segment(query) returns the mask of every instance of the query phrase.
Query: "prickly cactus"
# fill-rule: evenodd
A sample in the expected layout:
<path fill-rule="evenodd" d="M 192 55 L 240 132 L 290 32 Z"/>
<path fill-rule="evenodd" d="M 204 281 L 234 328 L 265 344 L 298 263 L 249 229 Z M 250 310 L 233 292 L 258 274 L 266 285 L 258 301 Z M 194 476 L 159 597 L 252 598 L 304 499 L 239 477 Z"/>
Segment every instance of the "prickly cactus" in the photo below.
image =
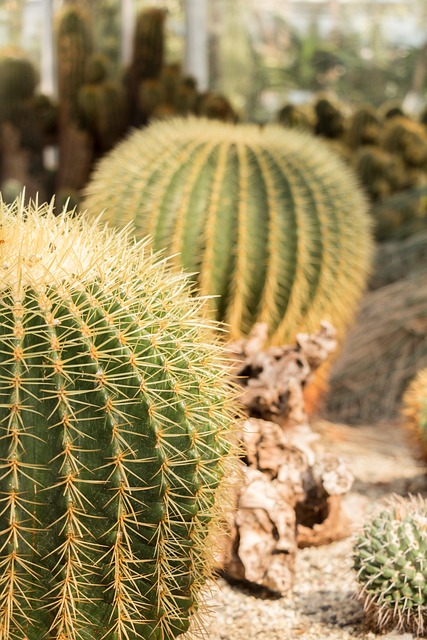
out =
<path fill-rule="evenodd" d="M 92 52 L 93 44 L 89 16 L 77 5 L 65 5 L 61 10 L 58 16 L 57 25 L 58 86 L 61 110 L 65 112 L 64 117 L 68 119 L 76 117 L 78 91 L 84 82 L 87 61 Z"/>
<path fill-rule="evenodd" d="M 128 85 L 131 114 L 131 123 L 137 125 L 146 123 L 150 115 L 145 109 L 144 104 L 139 102 L 140 84 L 147 79 L 159 79 L 163 67 L 165 47 L 165 25 L 166 13 L 164 9 L 154 7 L 139 11 L 136 21 L 133 46 L 133 56 L 128 75 Z"/>
<path fill-rule="evenodd" d="M 143 244 L 129 244 L 124 233 L 116 234 L 63 212 L 55 218 L 53 204 L 26 208 L 16 201 L 11 208 L 0 202 L 0 428 L 1 432 L 0 593 L 0 639 L 59 640 L 127 639 L 171 640 L 185 631 L 199 608 L 200 592 L 210 574 L 211 558 L 221 516 L 220 501 L 233 461 L 231 392 L 226 382 L 227 374 L 201 310 L 202 302 L 188 295 L 182 275 L 168 271 L 163 260 L 155 260 Z"/>
<path fill-rule="evenodd" d="M 418 637 L 427 631 L 427 503 L 424 499 L 412 497 L 404 499 L 396 497 L 387 508 L 365 525 L 354 546 L 354 565 L 359 585 L 359 596 L 374 627 L 381 631 L 391 628 L 404 632 L 414 632 Z"/>
<path fill-rule="evenodd" d="M 345 130 L 345 118 L 338 105 L 335 105 L 332 101 L 325 97 L 319 97 L 314 104 L 315 122 L 315 132 L 316 134 L 329 139 L 333 139 L 340 138 L 343 134 Z"/>
<path fill-rule="evenodd" d="M 193 118 L 154 123 L 145 130 L 135 132 L 100 162 L 88 187 L 84 208 L 95 211 L 106 208 L 107 219 L 113 224 L 121 226 L 133 221 L 138 236 L 153 235 L 155 247 L 175 256 L 189 273 L 199 272 L 197 283 L 203 295 L 215 295 L 216 317 L 229 325 L 233 337 L 246 333 L 256 321 L 269 323 L 270 337 L 277 343 L 289 342 L 298 330 L 315 331 L 322 319 L 331 320 L 339 330 L 349 322 L 365 281 L 371 250 L 370 221 L 355 178 L 339 159 L 329 151 L 326 144 L 307 133 L 287 130 L 277 124 L 260 130 L 256 125 L 235 125 Z"/>
<path fill-rule="evenodd" d="M 90 132 L 93 140 L 95 155 L 101 155 L 112 148 L 117 141 L 124 133 L 127 122 L 127 109 L 125 92 L 121 85 L 108 79 L 108 69 L 107 62 L 103 56 L 92 56 L 88 61 L 85 74 L 86 81 L 78 91 L 77 108 L 78 120 L 81 127 Z"/>
<path fill-rule="evenodd" d="M 32 63 L 20 53 L 16 52 L 14 53 L 10 52 L 0 58 L 0 120 L 9 120 L 19 125 L 25 109 L 25 114 L 28 118 L 28 103 L 33 98 L 38 79 L 36 71 Z"/>
<path fill-rule="evenodd" d="M 285 103 L 280 109 L 277 115 L 277 121 L 282 125 L 286 127 L 309 130 L 309 131 L 313 129 L 312 117 L 310 113 L 302 107 L 289 103 Z"/>
<path fill-rule="evenodd" d="M 423 457 L 427 457 L 427 369 L 421 369 L 409 385 L 403 397 L 403 414 L 405 418 L 405 424 L 409 429 L 418 451 Z"/>
<path fill-rule="evenodd" d="M 371 107 L 367 105 L 358 108 L 351 116 L 349 121 L 346 139 L 348 145 L 353 149 L 355 149 L 363 145 L 374 145 L 377 143 L 381 129 L 380 119 L 376 111 Z"/>

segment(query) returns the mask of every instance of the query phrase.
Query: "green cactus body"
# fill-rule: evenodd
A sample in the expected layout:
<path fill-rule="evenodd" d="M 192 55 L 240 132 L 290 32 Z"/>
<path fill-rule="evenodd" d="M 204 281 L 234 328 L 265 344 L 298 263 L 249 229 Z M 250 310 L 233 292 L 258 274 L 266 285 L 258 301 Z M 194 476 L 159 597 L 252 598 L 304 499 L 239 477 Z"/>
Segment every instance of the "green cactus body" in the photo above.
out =
<path fill-rule="evenodd" d="M 21 118 L 24 116 L 28 117 L 28 105 L 33 97 L 37 82 L 37 74 L 31 62 L 18 54 L 14 55 L 6 55 L 0 59 L 0 120 L 8 120 L 19 126 Z"/>
<path fill-rule="evenodd" d="M 138 14 L 135 28 L 134 43 L 133 65 L 137 72 L 140 79 L 147 78 L 155 78 L 159 76 L 163 68 L 164 56 L 164 28 L 166 13 L 164 9 L 154 7 L 143 10 Z"/>
<path fill-rule="evenodd" d="M 193 118 L 156 123 L 144 130 L 135 132 L 101 161 L 88 187 L 84 207 L 94 211 L 106 208 L 107 219 L 114 225 L 124 225 L 133 221 L 138 236 L 153 235 L 155 247 L 173 255 L 188 272 L 200 274 L 195 279 L 203 295 L 220 296 L 210 301 L 218 319 L 228 323 L 233 337 L 246 333 L 256 321 L 269 323 L 271 339 L 278 343 L 288 342 L 299 329 L 315 330 L 322 318 L 329 319 L 340 329 L 349 321 L 365 280 L 371 251 L 370 222 L 362 195 L 353 176 L 327 146 L 312 136 L 276 125 L 260 129 L 254 125 L 235 125 Z"/>
<path fill-rule="evenodd" d="M 282 106 L 277 115 L 277 120 L 282 126 L 300 129 L 304 129 L 309 131 L 313 129 L 312 117 L 310 113 L 302 107 L 289 103 L 287 103 Z"/>
<path fill-rule="evenodd" d="M 425 168 L 427 165 L 427 136 L 424 126 L 406 117 L 395 117 L 388 121 L 384 127 L 381 138 L 381 146 L 386 150 L 400 156 L 408 168 L 414 167 L 416 168 L 420 167 Z M 416 180 L 410 184 L 416 184 Z"/>
<path fill-rule="evenodd" d="M 364 145 L 357 150 L 354 160 L 354 166 L 355 170 L 371 199 L 374 201 L 382 200 L 392 193 L 396 188 L 395 176 L 396 172 L 396 164 L 404 172 L 404 167 L 398 158 L 374 145 Z"/>
<path fill-rule="evenodd" d="M 145 110 L 144 104 L 139 102 L 140 86 L 143 81 L 159 78 L 164 64 L 164 52 L 165 44 L 164 29 L 166 14 L 165 9 L 152 7 L 139 12 L 136 22 L 134 37 L 133 56 L 128 75 L 128 85 L 131 114 L 131 121 L 133 125 L 145 124 L 151 114 Z"/>
<path fill-rule="evenodd" d="M 65 111 L 64 118 L 74 118 L 76 114 L 78 92 L 85 79 L 85 72 L 88 58 L 92 52 L 93 44 L 89 21 L 89 16 L 76 5 L 65 5 L 58 16 L 57 33 L 58 81 L 59 100 L 61 105 L 61 110 Z"/>
<path fill-rule="evenodd" d="M 0 421 L 1 436 L 0 522 L 0 639 L 113 640 L 169 640 L 185 632 L 199 607 L 200 592 L 211 572 L 213 544 L 221 517 L 219 501 L 235 460 L 230 428 L 234 418 L 226 371 L 201 310 L 202 302 L 189 296 L 181 275 L 167 271 L 164 260 L 156 261 L 142 244 L 129 244 L 124 233 L 115 234 L 64 212 L 55 218 L 53 204 L 25 209 L 19 202 L 10 207 L 0 204 Z"/>
<path fill-rule="evenodd" d="M 149 78 L 141 82 L 139 86 L 138 96 L 138 100 L 140 111 L 144 113 L 147 119 L 150 120 L 153 115 L 163 104 L 163 93 L 160 78 L 153 79 Z"/>
<path fill-rule="evenodd" d="M 405 500 L 396 497 L 387 508 L 365 525 L 354 546 L 354 564 L 359 585 L 359 596 L 364 603 L 367 614 L 375 628 L 381 631 L 394 628 L 402 632 L 412 632 L 422 637 L 427 629 L 427 506 L 425 499 L 411 497 Z"/>
<path fill-rule="evenodd" d="M 209 92 L 199 94 L 196 104 L 195 110 L 198 115 L 205 118 L 221 120 L 225 122 L 235 122 L 239 119 L 232 106 L 226 97 L 219 93 Z"/>
<path fill-rule="evenodd" d="M 111 149 L 117 141 L 124 133 L 126 125 L 126 102 L 124 92 L 120 86 L 112 81 L 105 80 L 99 83 L 85 84 L 80 88 L 78 96 L 78 116 L 80 125 L 92 134 L 95 152 L 100 155 Z"/>
<path fill-rule="evenodd" d="M 331 139 L 339 138 L 343 135 L 345 128 L 345 119 L 343 114 L 340 109 L 327 98 L 323 97 L 319 97 L 314 104 L 315 120 L 315 133 L 326 138 Z"/>
<path fill-rule="evenodd" d="M 378 141 L 381 129 L 380 119 L 375 110 L 367 105 L 356 110 L 352 115 L 349 121 L 347 133 L 347 142 L 350 147 L 354 149 L 362 145 L 374 145 Z"/>
<path fill-rule="evenodd" d="M 403 414 L 405 418 L 405 424 L 409 429 L 417 446 L 418 453 L 427 459 L 427 369 L 422 369 L 415 377 L 409 385 L 403 397 Z"/>

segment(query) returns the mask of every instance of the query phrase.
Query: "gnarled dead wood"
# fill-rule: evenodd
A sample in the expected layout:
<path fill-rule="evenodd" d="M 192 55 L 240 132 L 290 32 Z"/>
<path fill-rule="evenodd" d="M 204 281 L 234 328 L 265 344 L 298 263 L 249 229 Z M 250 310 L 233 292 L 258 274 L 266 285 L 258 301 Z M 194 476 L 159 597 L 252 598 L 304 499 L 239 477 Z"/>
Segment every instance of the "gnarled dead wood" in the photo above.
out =
<path fill-rule="evenodd" d="M 298 334 L 296 347 L 269 347 L 263 350 L 267 335 L 266 325 L 256 325 L 249 337 L 232 343 L 228 349 L 228 355 L 233 359 L 235 376 L 242 389 L 241 400 L 249 417 L 243 422 L 241 436 L 244 452 L 244 467 L 240 483 L 236 487 L 236 512 L 230 515 L 230 537 L 224 560 L 225 574 L 234 579 L 248 581 L 283 594 L 292 590 L 297 547 L 329 542 L 349 534 L 348 525 L 340 509 L 341 496 L 350 490 L 353 478 L 345 463 L 329 453 L 322 450 L 318 435 L 310 428 L 304 405 L 303 388 L 315 369 L 322 364 L 335 347 L 335 333 L 333 327 L 325 322 L 317 335 Z"/>

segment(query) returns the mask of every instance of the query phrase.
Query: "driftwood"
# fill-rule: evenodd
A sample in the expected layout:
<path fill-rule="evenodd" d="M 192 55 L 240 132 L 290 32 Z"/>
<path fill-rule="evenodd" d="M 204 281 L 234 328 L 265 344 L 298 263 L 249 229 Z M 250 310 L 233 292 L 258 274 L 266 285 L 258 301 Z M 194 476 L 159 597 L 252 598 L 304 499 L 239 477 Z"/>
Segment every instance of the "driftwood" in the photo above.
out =
<path fill-rule="evenodd" d="M 311 335 L 300 333 L 296 336 L 296 346 L 273 346 L 263 350 L 267 337 L 267 326 L 262 323 L 257 324 L 247 339 L 241 339 L 230 344 L 226 350 L 234 365 L 234 376 L 243 389 L 239 399 L 250 416 L 276 421 L 287 425 L 307 423 L 307 416 L 305 410 L 303 392 L 304 388 L 313 376 L 313 372 L 321 365 L 336 348 L 335 329 L 328 323 L 324 322 L 317 334 Z"/>
<path fill-rule="evenodd" d="M 293 585 L 295 558 L 298 546 L 317 545 L 348 535 L 348 524 L 340 509 L 341 496 L 350 490 L 353 478 L 347 466 L 334 456 L 321 450 L 318 436 L 310 428 L 304 408 L 303 388 L 316 368 L 324 361 L 335 346 L 334 329 L 326 323 L 318 334 L 311 336 L 299 334 L 296 347 L 270 347 L 263 351 L 262 347 L 267 336 L 265 325 L 257 325 L 247 340 L 240 340 L 230 345 L 228 352 L 233 359 L 235 376 L 242 389 L 241 400 L 249 416 L 243 423 L 241 436 L 245 457 L 241 481 L 236 487 L 236 510 L 230 517 L 230 533 L 228 546 L 224 559 L 225 575 L 234 579 L 248 581 L 282 594 L 289 593 Z"/>

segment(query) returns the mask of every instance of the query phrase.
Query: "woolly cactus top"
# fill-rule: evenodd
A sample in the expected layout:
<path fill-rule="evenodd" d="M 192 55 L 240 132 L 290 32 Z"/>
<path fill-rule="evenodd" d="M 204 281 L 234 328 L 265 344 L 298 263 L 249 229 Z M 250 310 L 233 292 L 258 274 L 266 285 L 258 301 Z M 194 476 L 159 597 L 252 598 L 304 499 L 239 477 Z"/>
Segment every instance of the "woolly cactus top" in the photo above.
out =
<path fill-rule="evenodd" d="M 101 216 L 90 219 L 86 217 L 74 217 L 74 213 L 64 209 L 60 215 L 54 214 L 54 201 L 39 206 L 36 202 L 27 207 L 20 198 L 10 205 L 0 202 L 0 292 L 8 288 L 17 299 L 29 287 L 37 291 L 43 290 L 47 286 L 61 289 L 61 283 L 72 283 L 81 288 L 82 282 L 97 280 L 105 287 L 112 288 L 127 282 L 131 293 L 131 282 L 136 280 L 135 275 L 142 275 L 148 291 L 154 294 L 166 293 L 172 307 L 186 301 L 194 310 L 195 316 L 204 304 L 202 300 L 193 299 L 182 293 L 185 289 L 185 277 L 177 272 L 171 273 L 166 260 L 159 256 L 155 257 L 148 245 L 148 240 L 137 242 L 131 239 L 128 227 L 119 232 L 111 230 L 101 223 Z"/>

